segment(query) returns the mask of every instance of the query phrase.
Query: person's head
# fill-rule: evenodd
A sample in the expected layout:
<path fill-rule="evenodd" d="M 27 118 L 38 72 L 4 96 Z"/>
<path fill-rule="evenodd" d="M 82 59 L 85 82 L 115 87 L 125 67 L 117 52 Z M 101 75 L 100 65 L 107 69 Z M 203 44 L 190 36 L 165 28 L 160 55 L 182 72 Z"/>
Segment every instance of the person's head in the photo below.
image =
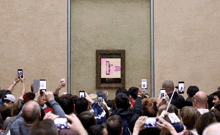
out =
<path fill-rule="evenodd" d="M 88 134 L 91 135 L 108 135 L 108 133 L 106 129 L 101 125 L 94 125 L 90 127 L 88 131 Z"/>
<path fill-rule="evenodd" d="M 82 124 L 87 131 L 89 130 L 89 129 L 92 125 L 96 125 L 96 121 L 94 117 L 94 114 L 88 111 L 86 111 L 82 112 L 79 116 L 79 118 Z"/>
<path fill-rule="evenodd" d="M 107 130 L 109 135 L 121 135 L 122 131 L 123 133 L 123 128 L 122 123 L 123 125 L 121 117 L 117 115 L 112 115 L 114 116 L 110 116 L 107 120 L 106 122 Z"/>
<path fill-rule="evenodd" d="M 189 98 L 190 96 L 192 98 L 199 90 L 200 89 L 196 86 L 189 86 L 187 90 L 187 94 Z"/>
<path fill-rule="evenodd" d="M 192 99 L 193 101 L 193 106 L 198 109 L 203 108 L 203 109 L 206 108 L 207 104 L 207 100 L 208 100 L 206 93 L 202 91 L 198 91 L 193 97 Z"/>
<path fill-rule="evenodd" d="M 24 105 L 22 109 L 22 111 L 21 115 L 24 119 L 25 123 L 30 124 L 32 124 L 37 121 L 41 118 L 41 110 L 39 104 L 37 102 L 30 100 L 32 101 L 29 101 L 25 104 Z"/>
<path fill-rule="evenodd" d="M 31 100 L 34 100 L 35 96 L 35 93 L 31 92 L 28 92 L 24 94 L 23 99 L 24 99 L 24 103 L 26 103 Z"/>
<path fill-rule="evenodd" d="M 214 105 L 214 107 L 215 107 L 220 99 L 220 91 L 217 91 L 213 93 L 213 101 L 212 101 Z"/>
<path fill-rule="evenodd" d="M 23 105 L 20 101 L 16 101 L 13 105 L 12 107 L 11 116 L 15 116 L 18 115 L 21 110 Z"/>
<path fill-rule="evenodd" d="M 142 114 L 142 115 L 150 117 L 156 117 L 157 111 L 157 101 L 156 100 L 152 98 L 148 99 L 146 99 L 146 98 L 142 100 L 143 107 Z"/>
<path fill-rule="evenodd" d="M 114 107 L 114 102 L 112 100 L 108 100 L 106 103 L 108 107 Z"/>
<path fill-rule="evenodd" d="M 74 109 L 73 102 L 73 96 L 71 94 L 68 94 L 61 96 L 58 101 L 58 102 L 66 114 L 70 114 L 73 113 L 73 107 Z"/>
<path fill-rule="evenodd" d="M 3 106 L 7 107 L 8 108 L 12 108 L 13 105 L 15 101 L 15 97 L 11 94 L 7 94 L 3 97 L 2 98 Z"/>
<path fill-rule="evenodd" d="M 205 128 L 202 135 L 218 135 L 220 132 L 219 131 L 220 127 L 220 123 L 216 122 L 215 122 L 211 124 Z"/>
<path fill-rule="evenodd" d="M 137 99 L 138 92 L 138 88 L 136 87 L 130 87 L 128 91 L 129 93 L 130 102 L 131 101 L 135 101 L 136 97 Z"/>
<path fill-rule="evenodd" d="M 76 101 L 74 107 L 75 105 L 74 109 L 75 107 L 75 113 L 79 114 L 78 115 L 84 111 L 85 111 L 89 110 L 89 106 L 88 102 L 85 98 L 81 97 L 83 98 L 78 98 Z"/>
<path fill-rule="evenodd" d="M 164 83 L 163 81 L 162 88 L 165 89 L 167 94 L 169 94 L 173 92 L 174 88 L 174 83 L 170 80 L 166 80 Z"/>
<path fill-rule="evenodd" d="M 107 99 L 107 96 L 105 92 L 103 91 L 97 91 L 96 94 L 97 96 L 101 95 L 105 101 L 106 103 Z"/>
<path fill-rule="evenodd" d="M 196 121 L 199 117 L 201 115 L 199 111 L 193 107 L 187 106 L 185 108 L 184 106 L 181 110 L 181 114 L 182 120 L 184 124 L 186 127 L 186 129 L 190 130 L 194 128 Z"/>
<path fill-rule="evenodd" d="M 127 95 L 123 93 L 118 93 L 115 98 L 115 103 L 117 108 L 121 108 L 128 109 L 130 104 L 129 103 L 129 99 Z"/>
<path fill-rule="evenodd" d="M 197 121 L 196 122 L 195 127 L 198 133 L 199 134 L 201 135 L 206 127 L 211 124 L 215 122 L 220 122 L 220 112 L 216 111 L 218 110 L 213 109 L 211 110 L 210 111 L 210 112 L 205 113 L 199 117 Z"/>
<path fill-rule="evenodd" d="M 30 128 L 29 133 L 31 135 L 58 135 L 57 127 L 56 126 L 53 120 L 47 119 L 45 120 L 39 121 L 37 122 Z"/>
<path fill-rule="evenodd" d="M 129 93 L 126 89 L 120 88 L 116 91 L 116 95 L 119 93 L 123 93 L 127 95 L 128 97 L 129 95 Z"/>

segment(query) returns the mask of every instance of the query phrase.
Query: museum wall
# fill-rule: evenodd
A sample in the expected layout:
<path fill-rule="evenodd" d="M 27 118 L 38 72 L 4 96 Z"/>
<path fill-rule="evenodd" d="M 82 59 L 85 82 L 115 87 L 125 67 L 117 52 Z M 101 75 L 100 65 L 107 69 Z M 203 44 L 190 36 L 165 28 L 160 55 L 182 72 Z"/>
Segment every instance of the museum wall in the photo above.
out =
<path fill-rule="evenodd" d="M 156 94 L 161 87 L 163 82 L 168 79 L 173 81 L 177 87 L 179 81 L 184 81 L 187 89 L 189 85 L 194 85 L 198 86 L 201 91 L 205 91 L 208 95 L 209 94 L 217 90 L 220 85 L 219 81 L 220 79 L 220 74 L 219 70 L 220 64 L 220 45 L 219 47 L 220 40 L 219 36 L 220 32 L 220 8 L 219 10 L 220 1 L 215 0 L 211 1 L 205 0 L 168 0 L 164 1 L 158 0 L 154 0 L 154 35 L 155 57 L 155 80 Z M 186 94 L 183 95 L 186 97 Z"/>
<path fill-rule="evenodd" d="M 24 72 L 26 87 L 28 93 L 29 91 L 34 79 L 47 79 L 47 90 L 51 91 L 55 91 L 55 89 L 59 84 L 60 80 L 63 78 L 67 79 L 67 0 L 62 1 L 58 0 L 36 0 L 32 1 L 22 0 L 1 0 L 0 5 L 0 38 L 1 36 L 0 43 L 0 64 L 1 68 L 0 73 L 0 86 L 2 89 L 6 89 L 13 83 L 17 73 L 17 69 L 21 68 Z M 15 87 L 13 93 L 16 96 L 16 100 L 21 95 L 22 87 L 21 81 Z M 63 88 L 62 91 L 66 91 L 67 88 Z"/>
<path fill-rule="evenodd" d="M 142 79 L 148 79 L 149 88 L 151 87 L 150 82 L 150 1 L 142 0 L 95 0 L 72 0 L 71 3 L 71 92 L 77 95 L 79 90 L 85 90 L 89 94 L 104 89 L 96 89 L 96 49 L 107 50 L 125 50 L 125 88 L 128 89 L 133 86 L 139 87 L 138 86 Z M 109 99 L 114 99 L 115 95 L 116 89 L 107 89 L 109 93 Z M 148 92 L 150 93 L 150 88 Z"/>

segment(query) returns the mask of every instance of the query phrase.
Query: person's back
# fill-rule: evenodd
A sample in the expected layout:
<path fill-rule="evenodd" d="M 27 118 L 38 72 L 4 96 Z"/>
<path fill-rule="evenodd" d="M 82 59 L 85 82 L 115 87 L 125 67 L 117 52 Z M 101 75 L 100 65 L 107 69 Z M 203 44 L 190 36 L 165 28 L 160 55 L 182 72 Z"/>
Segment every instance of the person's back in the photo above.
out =
<path fill-rule="evenodd" d="M 118 93 L 116 96 L 115 100 L 116 106 L 117 109 L 112 112 L 112 115 L 118 115 L 122 118 L 123 124 L 123 134 L 121 135 L 128 135 L 130 134 L 129 123 L 130 118 L 131 114 L 131 111 L 129 109 L 129 98 L 123 93 Z"/>
<path fill-rule="evenodd" d="M 38 103 L 34 101 L 28 101 L 23 107 L 22 109 L 22 113 L 18 115 L 18 116 L 13 124 L 11 125 L 10 130 L 11 135 L 29 135 L 29 131 L 31 127 L 32 126 L 33 126 L 35 122 L 39 121 L 39 120 L 41 116 L 41 111 L 40 107 Z"/>

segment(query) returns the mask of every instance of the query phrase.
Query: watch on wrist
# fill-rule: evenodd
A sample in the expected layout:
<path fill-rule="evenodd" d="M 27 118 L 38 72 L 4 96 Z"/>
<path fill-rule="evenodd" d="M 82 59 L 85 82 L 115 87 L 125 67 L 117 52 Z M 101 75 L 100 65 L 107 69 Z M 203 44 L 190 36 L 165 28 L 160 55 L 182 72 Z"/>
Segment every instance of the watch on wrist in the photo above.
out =
<path fill-rule="evenodd" d="M 16 85 L 16 82 L 14 82 L 12 83 Z"/>

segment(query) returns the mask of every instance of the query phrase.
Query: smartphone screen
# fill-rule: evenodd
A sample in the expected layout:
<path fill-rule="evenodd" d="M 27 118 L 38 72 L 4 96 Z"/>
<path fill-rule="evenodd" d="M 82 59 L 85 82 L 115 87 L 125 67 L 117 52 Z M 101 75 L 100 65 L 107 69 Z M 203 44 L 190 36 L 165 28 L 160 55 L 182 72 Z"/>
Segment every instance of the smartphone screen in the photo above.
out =
<path fill-rule="evenodd" d="M 185 86 L 183 81 L 180 81 L 178 84 L 178 90 L 180 94 L 184 93 Z"/>
<path fill-rule="evenodd" d="M 23 70 L 22 69 L 18 69 L 18 78 L 23 78 Z"/>
<path fill-rule="evenodd" d="M 79 91 L 79 96 L 80 98 L 85 97 L 85 91 Z"/>
<path fill-rule="evenodd" d="M 141 84 L 142 91 L 143 90 L 147 90 L 147 79 L 142 79 Z"/>
<path fill-rule="evenodd" d="M 158 122 L 158 119 L 155 117 L 148 117 L 145 122 L 144 127 L 150 127 L 148 128 L 157 127 L 158 126 L 156 122 Z"/>
<path fill-rule="evenodd" d="M 165 89 L 160 89 L 160 98 L 161 98 L 165 99 Z"/>
<path fill-rule="evenodd" d="M 100 105 L 102 102 L 103 98 L 100 94 L 98 97 L 98 104 Z"/>
<path fill-rule="evenodd" d="M 67 125 L 68 120 L 66 119 L 68 118 L 56 118 L 54 121 L 54 122 L 57 127 L 57 128 L 61 129 L 65 129 L 69 128 Z"/>
<path fill-rule="evenodd" d="M 43 93 L 43 90 L 45 93 L 46 89 L 46 79 L 40 79 L 40 93 Z"/>

